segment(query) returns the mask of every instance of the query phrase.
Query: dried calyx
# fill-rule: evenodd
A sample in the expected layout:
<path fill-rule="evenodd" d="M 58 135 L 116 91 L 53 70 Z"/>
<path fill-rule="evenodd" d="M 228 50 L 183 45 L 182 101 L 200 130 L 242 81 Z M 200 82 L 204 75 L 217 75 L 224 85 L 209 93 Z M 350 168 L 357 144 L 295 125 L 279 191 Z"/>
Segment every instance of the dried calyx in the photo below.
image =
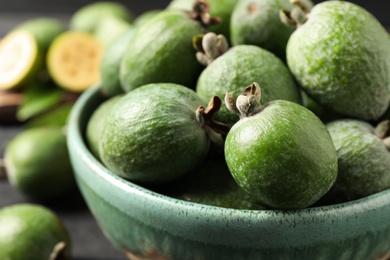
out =
<path fill-rule="evenodd" d="M 390 151 L 390 136 L 388 135 L 390 130 L 390 120 L 383 120 L 376 126 L 375 131 L 375 135 L 382 140 L 388 151 Z"/>
<path fill-rule="evenodd" d="M 196 111 L 196 117 L 199 123 L 206 131 L 211 141 L 219 148 L 223 149 L 224 145 L 224 141 L 229 130 L 229 126 L 223 123 L 214 120 L 214 114 L 219 111 L 222 103 L 221 99 L 217 96 L 213 96 L 210 101 L 206 109 L 200 105 Z"/>
<path fill-rule="evenodd" d="M 193 45 L 196 51 L 196 57 L 199 62 L 200 63 L 205 66 L 209 65 L 211 63 L 216 59 L 228 51 L 229 45 L 225 37 L 221 34 L 217 35 L 212 32 L 210 32 L 202 35 L 198 35 L 193 38 Z"/>
<path fill-rule="evenodd" d="M 191 12 L 189 12 L 189 16 L 194 20 L 198 21 L 204 29 L 206 29 L 210 26 L 221 22 L 221 19 L 218 17 L 211 17 L 210 13 L 209 12 L 209 4 L 204 0 L 196 0 L 194 3 L 193 7 Z"/>
<path fill-rule="evenodd" d="M 230 111 L 239 115 L 241 119 L 247 117 L 252 116 L 260 112 L 263 108 L 260 103 L 261 95 L 261 90 L 259 85 L 255 82 L 245 88 L 244 93 L 240 95 L 235 99 L 232 93 L 228 92 L 225 96 L 225 102 L 227 107 Z"/>
<path fill-rule="evenodd" d="M 292 11 L 284 10 L 280 10 L 279 14 L 280 16 L 281 21 L 285 24 L 290 26 L 296 28 L 300 26 L 305 23 L 308 18 L 310 10 L 312 9 L 313 5 L 311 1 L 309 0 L 290 0 L 291 3 L 295 5 L 296 6 L 290 10 Z"/>

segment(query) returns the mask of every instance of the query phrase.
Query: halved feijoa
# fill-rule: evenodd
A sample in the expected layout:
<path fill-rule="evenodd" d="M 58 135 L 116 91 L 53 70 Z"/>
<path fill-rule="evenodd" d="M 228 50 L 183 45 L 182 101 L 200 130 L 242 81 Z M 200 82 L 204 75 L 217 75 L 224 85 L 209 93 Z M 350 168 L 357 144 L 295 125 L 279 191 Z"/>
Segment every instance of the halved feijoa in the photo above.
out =
<path fill-rule="evenodd" d="M 42 61 L 42 57 L 36 41 L 32 35 L 26 31 L 19 30 L 9 33 L 0 43 L 0 85 L 0 90 L 5 90 L 14 89 L 19 87 L 31 79 L 41 67 Z"/>
<path fill-rule="evenodd" d="M 99 64 L 104 50 L 104 48 L 100 41 L 93 36 L 87 33 L 81 32 L 68 31 L 58 36 L 49 48 L 47 59 L 47 64 L 50 75 L 57 84 L 65 89 L 75 92 L 82 92 L 100 80 Z"/>

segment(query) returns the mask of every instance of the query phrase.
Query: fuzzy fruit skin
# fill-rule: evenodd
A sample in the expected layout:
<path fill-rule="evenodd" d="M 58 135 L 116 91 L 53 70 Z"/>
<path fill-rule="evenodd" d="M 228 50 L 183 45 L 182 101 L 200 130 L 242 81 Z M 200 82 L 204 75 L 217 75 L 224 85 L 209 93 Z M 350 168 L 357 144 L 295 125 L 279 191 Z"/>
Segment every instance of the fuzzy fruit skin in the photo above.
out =
<path fill-rule="evenodd" d="M 93 113 L 90 118 L 87 125 L 86 132 L 86 138 L 89 148 L 95 157 L 99 159 L 100 158 L 99 153 L 99 145 L 106 118 L 108 117 L 112 108 L 116 103 L 124 94 L 120 94 L 112 97 L 100 104 Z"/>
<path fill-rule="evenodd" d="M 192 45 L 192 39 L 194 36 L 202 33 L 201 24 L 189 18 L 188 14 L 182 11 L 172 11 L 163 11 L 152 18 L 138 29 L 128 47 L 128 51 L 124 55 L 120 68 L 120 81 L 125 92 L 129 91 L 146 84 L 161 82 L 168 82 L 180 84 L 189 87 L 194 87 L 198 76 L 202 68 L 195 56 L 195 51 Z"/>
<path fill-rule="evenodd" d="M 220 23 L 213 25 L 208 28 L 208 31 L 213 32 L 224 35 L 230 41 L 230 28 L 231 16 L 237 1 L 238 0 L 206 0 L 209 5 L 209 9 L 211 17 L 218 17 L 221 19 Z M 194 0 L 172 0 L 166 8 L 173 10 L 182 10 L 191 11 L 193 7 Z"/>
<path fill-rule="evenodd" d="M 257 201 L 262 204 L 272 208 L 285 209 L 294 209 L 303 208 L 311 205 L 319 199 L 331 188 L 337 177 L 337 156 L 332 140 L 325 126 L 312 112 L 300 105 L 287 101 L 277 100 L 264 104 L 265 108 L 256 115 L 244 118 L 237 122 L 228 133 L 225 144 L 225 156 L 229 169 L 237 183 Z"/>
<path fill-rule="evenodd" d="M 299 91 L 290 72 L 284 63 L 272 53 L 257 46 L 251 45 L 239 45 L 231 48 L 205 68 L 199 77 L 196 88 L 197 94 L 206 102 L 214 95 L 219 96 L 223 101 L 226 92 L 232 92 L 235 97 L 242 92 L 242 87 L 252 83 L 254 81 L 258 82 L 262 90 L 262 97 L 261 102 L 265 103 L 272 100 L 281 99 L 301 103 Z M 223 103 L 221 110 L 216 113 L 216 119 L 230 125 L 238 121 L 238 116 L 230 112 Z"/>
<path fill-rule="evenodd" d="M 45 17 L 37 18 L 28 20 L 16 27 L 16 30 L 25 30 L 32 34 L 36 41 L 42 53 L 46 53 L 54 39 L 59 35 L 65 31 L 65 27 L 60 20 L 53 18 Z"/>
<path fill-rule="evenodd" d="M 24 203 L 3 207 L 0 211 L 0 259 L 9 260 L 19 259 L 34 260 L 49 259 L 50 254 L 57 243 L 64 242 L 67 244 L 66 251 L 67 257 L 64 259 L 70 259 L 70 238 L 66 228 L 58 217 L 50 210 L 40 205 Z"/>
<path fill-rule="evenodd" d="M 98 1 L 86 5 L 82 7 L 75 12 L 70 19 L 69 24 L 71 30 L 84 31 L 82 32 L 94 33 L 99 24 L 100 21 L 106 17 L 111 16 L 121 19 L 127 22 L 131 22 L 133 19 L 133 15 L 130 10 L 128 10 L 126 6 L 118 2 Z"/>
<path fill-rule="evenodd" d="M 347 201 L 361 198 L 381 191 L 390 188 L 390 153 L 386 148 L 381 139 L 376 136 L 374 132 L 374 128 L 369 124 L 359 120 L 345 119 L 332 122 L 326 125 L 330 133 L 336 148 L 338 157 L 338 163 L 339 173 L 336 182 L 330 191 L 329 196 L 338 201 Z"/>
<path fill-rule="evenodd" d="M 291 10 L 294 6 L 287 0 L 276 1 L 272 0 L 239 0 L 233 9 L 230 26 L 231 28 L 231 40 L 233 45 L 251 44 L 259 46 L 272 52 L 283 60 L 285 60 L 287 43 L 290 36 L 295 29 L 282 23 L 279 17 L 279 12 L 281 9 L 286 10 Z"/>
<path fill-rule="evenodd" d="M 99 153 L 103 162 L 107 167 L 120 176 L 133 181 L 148 183 L 160 183 L 172 180 L 186 173 L 201 162 L 207 154 L 210 142 L 205 130 L 196 120 L 195 113 L 197 107 L 204 104 L 194 91 L 184 86 L 170 83 L 161 83 L 157 84 L 149 84 L 136 89 L 128 93 L 115 104 L 107 118 L 103 131 L 99 149 Z"/>
<path fill-rule="evenodd" d="M 11 184 L 25 194 L 33 198 L 41 200 L 51 200 L 59 196 L 75 187 L 75 183 L 66 143 L 66 135 L 61 127 L 39 127 L 25 130 L 8 143 L 5 153 L 5 161 L 8 178 Z"/>
<path fill-rule="evenodd" d="M 129 43 L 133 37 L 136 28 L 132 28 L 111 42 L 111 44 L 106 47 L 99 66 L 101 78 L 102 91 L 106 96 L 111 97 L 123 93 L 123 90 L 120 83 L 119 76 L 120 66 L 123 56 L 126 52 Z"/>
<path fill-rule="evenodd" d="M 314 6 L 307 21 L 292 34 L 287 45 L 287 61 L 290 69 L 302 87 L 320 104 L 342 114 L 366 120 L 376 120 L 386 111 L 390 101 L 390 47 L 390 39 L 386 31 L 376 18 L 362 8 L 349 2 L 333 1 L 327 1 Z"/>

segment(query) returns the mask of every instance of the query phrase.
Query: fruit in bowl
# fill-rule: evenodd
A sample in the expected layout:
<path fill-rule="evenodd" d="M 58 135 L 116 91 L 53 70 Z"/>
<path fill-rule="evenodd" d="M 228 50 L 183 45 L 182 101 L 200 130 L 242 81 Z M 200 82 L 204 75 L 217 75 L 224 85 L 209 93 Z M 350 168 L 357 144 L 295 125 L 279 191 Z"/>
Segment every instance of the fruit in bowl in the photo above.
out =
<path fill-rule="evenodd" d="M 251 210 L 235 209 L 206 205 L 174 198 L 122 178 L 108 169 L 93 156 L 86 144 L 84 135 L 88 121 L 93 112 L 104 100 L 99 94 L 101 86 L 97 85 L 83 93 L 75 105 L 69 121 L 68 144 L 77 182 L 89 208 L 93 213 L 103 232 L 116 248 L 130 258 L 141 257 L 158 257 L 170 259 L 214 259 L 218 258 L 243 259 L 340 259 L 375 259 L 383 256 L 389 251 L 390 237 L 390 189 L 359 199 L 344 203 L 293 210 L 265 209 Z"/>

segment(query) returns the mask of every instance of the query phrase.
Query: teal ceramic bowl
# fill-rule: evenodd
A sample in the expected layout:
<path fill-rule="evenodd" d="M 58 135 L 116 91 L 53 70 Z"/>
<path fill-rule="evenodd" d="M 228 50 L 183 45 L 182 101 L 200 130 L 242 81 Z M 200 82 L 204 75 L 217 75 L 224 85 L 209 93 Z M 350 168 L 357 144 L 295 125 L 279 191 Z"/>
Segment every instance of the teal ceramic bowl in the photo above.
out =
<path fill-rule="evenodd" d="M 203 205 L 179 200 L 159 194 L 120 178 L 103 166 L 89 151 L 84 139 L 85 128 L 91 114 L 102 101 L 99 95 L 99 85 L 83 93 L 75 105 L 69 121 L 68 144 L 78 184 L 87 204 L 105 235 L 113 245 L 130 259 L 297 259 L 384 259 L 390 250 L 390 189 L 356 201 L 330 206 L 316 207 L 291 211 L 267 210 L 237 210 Z"/>

